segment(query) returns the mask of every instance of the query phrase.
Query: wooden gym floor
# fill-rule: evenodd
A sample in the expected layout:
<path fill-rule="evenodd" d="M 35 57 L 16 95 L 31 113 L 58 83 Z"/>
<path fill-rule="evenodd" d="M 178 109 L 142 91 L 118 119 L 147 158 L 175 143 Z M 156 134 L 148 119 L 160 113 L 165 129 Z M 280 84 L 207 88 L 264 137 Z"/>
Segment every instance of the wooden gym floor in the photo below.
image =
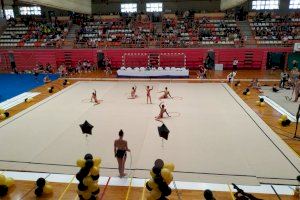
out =
<path fill-rule="evenodd" d="M 242 82 L 240 87 L 232 87 L 236 92 L 282 139 L 300 156 L 300 148 L 299 141 L 292 139 L 294 128 L 295 130 L 295 123 L 288 127 L 283 127 L 279 125 L 277 121 L 280 116 L 278 112 L 268 105 L 261 107 L 256 106 L 255 103 L 257 101 L 259 92 L 251 89 L 251 96 L 245 96 L 241 93 L 250 82 Z M 144 188 L 109 186 L 105 187 L 104 184 L 101 188 L 101 192 L 98 199 L 109 200 L 117 200 L 122 199 L 127 200 L 135 200 L 146 199 L 147 192 L 144 192 Z M 10 189 L 9 195 L 2 199 L 8 200 L 21 199 L 36 199 L 34 195 L 35 183 L 31 181 L 16 181 L 16 185 Z M 35 98 L 31 103 L 23 103 L 9 110 L 10 114 L 14 115 L 19 112 L 50 96 L 46 89 L 51 85 L 55 86 L 56 92 L 63 89 L 62 80 L 57 80 L 57 81 L 35 89 L 33 91 L 42 93 Z M 54 188 L 54 194 L 50 196 L 46 196 L 38 199 L 77 199 L 76 190 L 76 184 L 72 183 L 71 184 L 65 183 L 55 183 L 51 183 Z M 242 79 L 260 78 L 261 79 L 278 79 L 279 75 L 279 72 L 264 71 L 246 71 L 239 71 L 237 78 Z M 182 199 L 193 200 L 203 199 L 203 191 L 199 190 L 179 190 L 179 193 Z M 273 200 L 277 199 L 288 200 L 297 200 L 300 198 L 296 196 L 288 196 L 280 195 L 280 199 L 277 195 L 258 194 L 254 195 L 259 198 Z M 72 76 L 76 78 L 114 78 L 115 74 L 106 77 L 103 72 L 95 72 L 91 73 Z M 213 192 L 217 200 L 229 200 L 234 199 L 231 192 Z M 212 79 L 222 79 L 226 78 L 228 71 L 214 73 L 212 71 L 209 76 Z M 191 80 L 184 80 L 187 82 L 199 82 L 199 80 L 195 80 L 196 74 L 195 72 L 191 72 Z M 174 190 L 169 200 L 176 200 L 179 198 Z M 77 80 L 70 80 L 71 84 L 75 83 Z"/>

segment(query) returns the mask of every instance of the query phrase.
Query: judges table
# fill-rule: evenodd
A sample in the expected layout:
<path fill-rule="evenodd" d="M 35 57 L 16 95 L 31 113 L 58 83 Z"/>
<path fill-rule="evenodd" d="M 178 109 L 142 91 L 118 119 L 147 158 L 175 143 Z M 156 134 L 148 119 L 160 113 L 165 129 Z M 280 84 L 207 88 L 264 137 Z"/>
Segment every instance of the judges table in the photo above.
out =
<path fill-rule="evenodd" d="M 156 69 L 147 69 L 144 67 L 137 68 L 139 67 L 133 68 L 127 67 L 122 67 L 121 69 L 117 70 L 117 73 L 118 77 L 127 78 L 188 78 L 189 76 L 189 70 L 185 68 L 166 67 L 164 68 L 160 67 Z"/>

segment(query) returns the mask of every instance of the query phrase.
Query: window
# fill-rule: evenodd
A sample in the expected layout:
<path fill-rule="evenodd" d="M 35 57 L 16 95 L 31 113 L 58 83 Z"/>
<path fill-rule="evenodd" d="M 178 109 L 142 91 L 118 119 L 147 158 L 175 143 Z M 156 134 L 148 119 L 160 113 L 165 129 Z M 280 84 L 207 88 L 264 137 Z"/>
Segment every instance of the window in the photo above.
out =
<path fill-rule="evenodd" d="M 5 9 L 5 15 L 7 20 L 11 18 L 14 18 L 14 13 L 13 9 Z"/>
<path fill-rule="evenodd" d="M 41 7 L 37 6 L 33 6 L 31 7 L 22 7 L 18 8 L 20 9 L 20 14 L 23 15 L 41 15 Z"/>
<path fill-rule="evenodd" d="M 300 9 L 300 0 L 290 0 L 289 10 L 290 9 Z"/>
<path fill-rule="evenodd" d="M 135 3 L 128 3 L 124 4 L 121 4 L 121 12 L 126 13 L 130 13 L 137 12 L 137 4 Z"/>
<path fill-rule="evenodd" d="M 279 9 L 279 0 L 254 0 L 256 1 L 252 1 L 252 9 L 257 10 L 264 10 Z"/>
<path fill-rule="evenodd" d="M 163 4 L 161 3 L 146 3 L 146 12 L 162 12 L 163 10 Z"/>

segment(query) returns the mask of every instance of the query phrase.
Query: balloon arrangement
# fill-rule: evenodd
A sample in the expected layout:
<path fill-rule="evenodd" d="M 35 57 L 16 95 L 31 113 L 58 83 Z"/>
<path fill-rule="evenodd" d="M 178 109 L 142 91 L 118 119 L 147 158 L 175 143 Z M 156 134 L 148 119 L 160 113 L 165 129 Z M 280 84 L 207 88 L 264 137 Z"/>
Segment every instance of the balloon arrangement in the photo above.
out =
<path fill-rule="evenodd" d="M 259 106 L 264 107 L 265 105 L 264 98 L 260 98 L 259 101 L 256 101 L 256 105 Z"/>
<path fill-rule="evenodd" d="M 52 87 L 48 88 L 48 92 L 51 93 L 53 93 L 54 87 L 55 86 L 50 86 Z"/>
<path fill-rule="evenodd" d="M 207 189 L 207 190 L 204 191 L 204 196 L 205 200 L 215 200 L 214 196 L 213 195 L 212 191 Z"/>
<path fill-rule="evenodd" d="M 46 181 L 44 178 L 39 178 L 38 180 L 37 178 L 36 184 L 37 188 L 35 190 L 35 195 L 38 197 L 42 196 L 44 194 L 49 194 L 53 193 L 53 189 L 51 185 L 47 182 Z"/>
<path fill-rule="evenodd" d="M 8 189 L 12 186 L 14 185 L 14 181 L 13 179 L 9 177 L 5 177 L 4 175 L 0 175 L 0 197 L 6 196 L 8 192 Z"/>
<path fill-rule="evenodd" d="M 63 86 L 69 85 L 70 83 L 66 78 L 63 83 Z"/>
<path fill-rule="evenodd" d="M 243 95 L 247 95 L 247 96 L 251 94 L 250 91 L 250 90 L 251 89 L 247 88 L 243 91 Z"/>
<path fill-rule="evenodd" d="M 291 122 L 287 117 L 287 115 L 281 115 L 280 119 L 278 120 L 279 124 L 280 124 L 285 127 L 290 125 L 291 123 Z"/>
<path fill-rule="evenodd" d="M 81 168 L 79 172 L 76 175 L 76 179 L 79 181 L 77 193 L 78 193 L 80 199 L 87 200 L 96 200 L 100 190 L 98 183 L 98 180 L 100 176 L 99 171 L 101 160 L 100 158 L 95 158 L 90 154 L 86 154 L 84 158 L 85 159 L 78 159 L 77 162 L 77 166 Z"/>
<path fill-rule="evenodd" d="M 236 87 L 241 85 L 240 82 L 241 81 L 237 81 L 235 84 Z"/>
<path fill-rule="evenodd" d="M 148 200 L 167 200 L 166 196 L 169 196 L 172 192 L 171 188 L 168 185 L 173 181 L 173 177 L 172 173 L 174 170 L 174 164 L 170 163 L 165 163 L 160 159 L 155 160 L 155 165 L 150 172 L 152 179 L 151 179 L 146 183 L 146 187 L 149 192 L 150 190 L 150 194 L 147 199 Z"/>
<path fill-rule="evenodd" d="M 28 103 L 32 101 L 33 99 L 31 96 L 30 98 L 26 98 L 25 97 L 24 102 Z"/>
<path fill-rule="evenodd" d="M 4 119 L 9 117 L 10 113 L 9 115 L 9 112 L 5 111 L 5 110 L 0 108 L 0 120 L 4 120 Z"/>

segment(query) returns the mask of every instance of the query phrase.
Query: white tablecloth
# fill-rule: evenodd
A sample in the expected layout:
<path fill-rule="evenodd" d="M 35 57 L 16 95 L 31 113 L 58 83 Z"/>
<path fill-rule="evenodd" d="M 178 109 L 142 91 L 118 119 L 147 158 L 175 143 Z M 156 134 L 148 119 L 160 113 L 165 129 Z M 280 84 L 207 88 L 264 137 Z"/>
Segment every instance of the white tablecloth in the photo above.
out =
<path fill-rule="evenodd" d="M 119 77 L 158 77 L 156 78 L 163 77 L 182 78 L 189 77 L 189 70 L 185 68 L 173 68 L 167 67 L 163 69 L 161 67 L 157 69 L 147 70 L 143 67 L 139 68 L 133 68 L 135 69 L 122 67 L 122 68 L 117 71 L 118 78 Z"/>

